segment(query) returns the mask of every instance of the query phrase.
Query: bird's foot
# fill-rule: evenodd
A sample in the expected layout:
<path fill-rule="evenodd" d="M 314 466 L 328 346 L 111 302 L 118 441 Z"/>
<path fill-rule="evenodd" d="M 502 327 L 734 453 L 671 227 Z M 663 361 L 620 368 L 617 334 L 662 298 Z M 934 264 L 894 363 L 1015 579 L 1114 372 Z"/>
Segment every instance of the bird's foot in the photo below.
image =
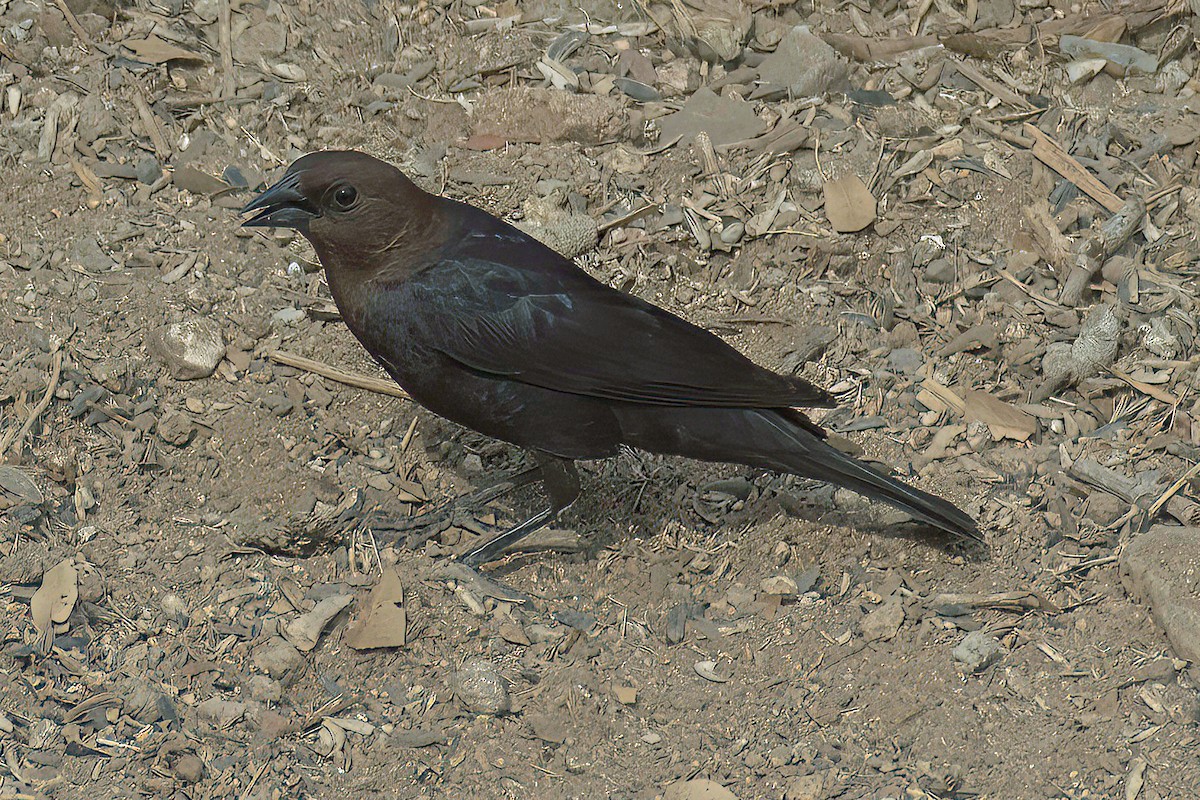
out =
<path fill-rule="evenodd" d="M 394 543 L 404 539 L 407 549 L 415 549 L 452 527 L 459 527 L 481 535 L 490 535 L 495 532 L 476 520 L 476 514 L 483 506 L 537 479 L 539 472 L 535 467 L 507 477 L 479 491 L 442 502 L 433 508 L 410 517 L 386 513 L 376 509 L 368 513 L 363 521 L 384 543 Z"/>

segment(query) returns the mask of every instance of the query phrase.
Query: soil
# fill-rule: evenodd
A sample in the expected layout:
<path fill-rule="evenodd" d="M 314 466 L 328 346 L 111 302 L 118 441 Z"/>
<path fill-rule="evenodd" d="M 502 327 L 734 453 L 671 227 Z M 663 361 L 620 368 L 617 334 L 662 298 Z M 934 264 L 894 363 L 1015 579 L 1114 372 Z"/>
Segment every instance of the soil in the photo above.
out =
<path fill-rule="evenodd" d="M 671 4 L 280 2 L 0 2 L 0 471 L 0 748 L 0 798 L 559 798 L 1184 798 L 1200 796 L 1198 675 L 1121 578 L 1121 548 L 1156 520 L 1188 523 L 1194 481 L 1166 490 L 1196 462 L 1194 307 L 1197 180 L 1193 20 L 1185 4 L 981 3 L 972 20 L 951 4 L 678 3 L 694 30 L 682 29 Z M 359 148 L 395 162 L 423 186 L 552 233 L 593 275 L 711 328 L 764 366 L 802 374 L 839 395 L 841 409 L 813 413 L 842 443 L 977 516 L 990 547 L 956 546 L 885 508 L 810 481 L 633 452 L 582 467 L 585 494 L 542 541 L 555 549 L 512 554 L 478 578 L 454 569 L 450 557 L 540 508 L 537 488 L 519 489 L 484 508 L 439 515 L 442 504 L 523 468 L 524 454 L 389 397 L 281 361 L 280 352 L 385 379 L 338 318 L 315 257 L 298 236 L 240 228 L 238 209 L 304 151 Z M 1025 122 L 1039 126 L 1120 199 L 1145 199 L 1148 222 L 1117 248 L 1075 304 L 1061 294 L 1070 259 L 1053 234 L 1084 242 L 1110 215 L 1036 156 Z M 1152 74 L 1068 80 L 1061 36 L 1123 21 L 1118 39 L 1163 59 Z M 747 75 L 800 23 L 838 48 L 814 59 L 818 91 L 766 93 Z M 167 324 L 200 321 L 219 334 L 225 356 L 188 381 L 153 342 Z M 1051 385 L 1049 348 L 1076 342 L 1097 308 L 1120 318 L 1112 355 Z M 704 140 L 662 141 L 657 131 L 704 86 L 736 104 Z M 855 174 L 879 204 L 860 232 L 835 231 L 837 197 L 822 186 Z M 538 63 L 586 14 L 594 33 L 560 60 L 580 91 L 555 85 Z M 798 127 L 795 144 L 773 153 L 759 137 Z M 909 46 L 856 59 L 849 40 Z M 402 601 L 371 594 L 385 576 L 402 586 Z M 434 511 L 398 536 L 379 524 Z M 790 204 L 756 227 L 782 191 Z M 711 54 L 740 35 L 730 59 Z M 951 65 L 972 64 L 982 87 Z M 361 647 L 368 633 L 394 646 Z"/>

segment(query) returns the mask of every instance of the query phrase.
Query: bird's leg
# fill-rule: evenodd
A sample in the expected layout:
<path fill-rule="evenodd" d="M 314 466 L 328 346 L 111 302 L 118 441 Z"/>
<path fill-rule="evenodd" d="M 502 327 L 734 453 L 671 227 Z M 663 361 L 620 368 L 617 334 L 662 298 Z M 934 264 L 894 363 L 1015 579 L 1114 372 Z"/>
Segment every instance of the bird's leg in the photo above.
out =
<path fill-rule="evenodd" d="M 397 538 L 405 532 L 420 530 L 407 541 L 409 548 L 415 547 L 452 525 L 459 512 L 481 507 L 538 479 L 542 473 L 540 465 L 509 475 L 492 485 L 473 493 L 459 496 L 445 501 L 431 509 L 409 517 L 398 517 L 372 514 L 367 517 L 373 531 L 392 535 L 383 538 Z"/>
<path fill-rule="evenodd" d="M 550 523 L 563 511 L 571 505 L 580 494 L 580 480 L 573 461 L 542 453 L 535 453 L 540 469 L 544 487 L 550 502 L 549 507 L 462 556 L 459 560 L 469 566 L 478 566 L 495 559 L 507 548 L 526 536 Z"/>

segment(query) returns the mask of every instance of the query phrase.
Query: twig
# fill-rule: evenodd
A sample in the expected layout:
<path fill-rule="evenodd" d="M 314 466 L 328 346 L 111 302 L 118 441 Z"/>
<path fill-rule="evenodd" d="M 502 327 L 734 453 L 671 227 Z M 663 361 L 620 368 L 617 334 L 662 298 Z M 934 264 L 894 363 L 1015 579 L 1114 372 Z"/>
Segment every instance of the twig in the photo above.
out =
<path fill-rule="evenodd" d="M 314 373 L 346 385 L 402 399 L 411 399 L 410 395 L 391 381 L 342 370 L 315 360 L 283 351 L 274 350 L 267 353 L 268 358 L 275 362 Z"/>
<path fill-rule="evenodd" d="M 63 354 L 60 349 L 54 355 L 51 376 L 45 393 L 40 401 L 30 412 L 20 429 L 15 434 L 9 433 L 0 443 L 0 457 L 4 457 L 10 446 L 15 442 L 19 446 L 35 422 L 48 407 L 57 388 L 61 372 Z"/>
<path fill-rule="evenodd" d="M 1122 200 L 1065 150 L 1060 144 L 1031 123 L 1024 123 L 1024 133 L 1035 141 L 1031 151 L 1034 156 L 1060 175 L 1073 183 L 1082 191 L 1110 212 L 1115 213 L 1121 210 L 1124 204 Z"/>
<path fill-rule="evenodd" d="M 1022 283 L 1018 279 L 1005 269 L 1000 269 L 996 271 L 1001 277 L 1010 282 L 1021 290 L 1034 300 L 1055 309 L 1061 309 L 1065 307 Z"/>
<path fill-rule="evenodd" d="M 1023 111 L 1028 111 L 1034 109 L 1031 103 L 1007 87 L 985 76 L 971 65 L 965 62 L 955 62 L 954 67 L 961 75 L 984 90 L 1007 104 Z"/>
<path fill-rule="evenodd" d="M 68 24 L 77 38 L 79 39 L 80 45 L 84 50 L 89 52 L 96 49 L 88 34 L 64 0 L 54 0 L 56 5 L 63 14 Z"/>
<path fill-rule="evenodd" d="M 1197 462 L 1161 495 L 1151 506 L 1148 514 L 1150 518 L 1155 517 L 1161 508 L 1190 480 L 1200 473 L 1200 462 Z"/>
<path fill-rule="evenodd" d="M 1124 245 L 1142 225 L 1146 216 L 1147 204 L 1137 195 L 1129 198 L 1115 214 L 1078 242 L 1072 250 L 1073 257 L 1071 266 L 1066 275 L 1059 296 L 1061 302 L 1072 307 L 1079 305 L 1094 275 L 1100 272 L 1104 262 Z"/>
<path fill-rule="evenodd" d="M 1136 379 L 1120 370 L 1115 368 L 1110 368 L 1110 371 L 1114 376 L 1123 381 L 1136 390 L 1170 406 L 1177 406 L 1180 402 L 1178 398 L 1166 391 Z"/>
<path fill-rule="evenodd" d="M 241 800 L 247 800 L 252 795 L 254 788 L 269 765 L 272 763 L 270 759 L 266 759 L 254 773 L 251 777 L 249 782 L 245 789 L 241 795 Z"/>
<path fill-rule="evenodd" d="M 171 157 L 171 149 L 169 144 L 158 120 L 155 116 L 146 98 L 145 93 L 140 84 L 134 81 L 135 91 L 132 98 L 139 115 L 146 129 L 156 155 L 162 163 Z"/>
<path fill-rule="evenodd" d="M 625 226 L 655 210 L 660 208 L 659 204 L 651 203 L 647 203 L 629 213 L 615 219 L 607 221 L 598 226 L 598 232 L 603 233 L 612 228 Z"/>
<path fill-rule="evenodd" d="M 231 0 L 221 0 L 219 8 L 219 44 L 221 55 L 223 76 L 220 96 L 226 99 L 232 98 L 236 93 L 236 81 L 234 61 L 232 52 L 231 13 Z"/>
<path fill-rule="evenodd" d="M 8 59 L 16 63 L 25 63 L 18 59 L 14 51 L 11 50 L 4 42 L 0 41 L 0 57 Z"/>

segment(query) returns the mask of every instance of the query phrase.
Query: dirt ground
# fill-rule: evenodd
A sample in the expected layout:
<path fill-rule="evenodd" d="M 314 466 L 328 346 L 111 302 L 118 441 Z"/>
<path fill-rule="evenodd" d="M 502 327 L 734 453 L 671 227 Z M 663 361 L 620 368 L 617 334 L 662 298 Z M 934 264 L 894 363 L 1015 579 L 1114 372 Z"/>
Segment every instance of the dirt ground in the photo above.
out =
<path fill-rule="evenodd" d="M 1054 1 L 781 3 L 315 2 L 0 0 L 0 750 L 0 798 L 789 798 L 1199 798 L 1200 792 L 1195 606 L 1199 565 L 1168 553 L 1165 578 L 1190 581 L 1190 599 L 1154 591 L 1125 554 L 1152 526 L 1193 523 L 1200 438 L 1193 257 L 1200 214 L 1195 21 L 1187 3 Z M 440 420 L 403 399 L 336 381 L 327 368 L 384 379 L 340 321 L 310 249 L 288 233 L 239 229 L 238 209 L 304 151 L 357 147 L 395 162 L 424 186 L 521 222 L 604 280 L 706 325 L 767 367 L 800 373 L 837 394 L 843 407 L 814 415 L 844 443 L 978 517 L 991 548 L 958 548 L 887 509 L 809 481 L 637 453 L 583 466 L 585 494 L 534 552 L 515 553 L 475 578 L 449 558 L 538 508 L 540 494 L 527 487 L 482 508 L 443 509 L 444 500 L 483 488 L 526 463 L 521 452 Z M 398 535 L 382 525 L 433 510 Z"/>

